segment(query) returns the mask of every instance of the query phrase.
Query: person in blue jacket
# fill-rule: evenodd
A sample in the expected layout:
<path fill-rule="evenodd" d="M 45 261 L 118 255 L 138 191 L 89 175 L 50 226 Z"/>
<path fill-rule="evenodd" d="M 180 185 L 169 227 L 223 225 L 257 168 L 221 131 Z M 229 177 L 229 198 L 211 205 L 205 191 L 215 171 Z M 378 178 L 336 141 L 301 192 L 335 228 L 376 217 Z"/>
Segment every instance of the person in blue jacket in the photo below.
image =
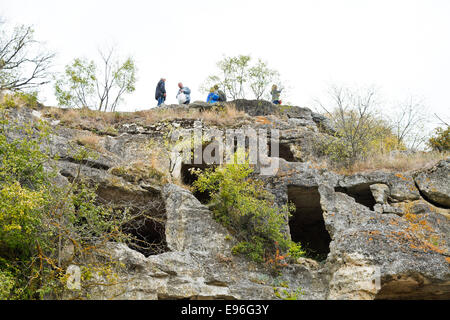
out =
<path fill-rule="evenodd" d="M 214 87 L 210 89 L 210 93 L 208 94 L 206 102 L 212 104 L 218 102 L 219 98 L 219 95 L 215 91 Z"/>

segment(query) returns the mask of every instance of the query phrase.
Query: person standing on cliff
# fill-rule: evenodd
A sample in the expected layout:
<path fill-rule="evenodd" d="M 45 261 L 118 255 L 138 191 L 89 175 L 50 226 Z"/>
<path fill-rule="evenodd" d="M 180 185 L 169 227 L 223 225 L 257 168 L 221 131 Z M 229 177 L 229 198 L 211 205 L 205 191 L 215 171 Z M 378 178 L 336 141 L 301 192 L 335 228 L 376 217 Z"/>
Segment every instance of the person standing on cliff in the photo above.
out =
<path fill-rule="evenodd" d="M 161 78 L 157 85 L 155 94 L 155 98 L 158 102 L 158 107 L 162 104 L 163 104 L 166 98 L 165 82 L 166 80 L 165 78 Z"/>

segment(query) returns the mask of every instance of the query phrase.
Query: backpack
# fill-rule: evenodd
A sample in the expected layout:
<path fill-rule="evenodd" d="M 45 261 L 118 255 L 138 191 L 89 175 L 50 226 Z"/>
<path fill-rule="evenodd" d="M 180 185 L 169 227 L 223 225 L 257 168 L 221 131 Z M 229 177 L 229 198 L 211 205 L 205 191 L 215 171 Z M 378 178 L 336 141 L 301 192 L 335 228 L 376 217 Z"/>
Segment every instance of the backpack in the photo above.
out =
<path fill-rule="evenodd" d="M 228 101 L 227 100 L 226 96 L 224 92 L 220 90 L 218 90 L 218 93 L 219 97 L 218 101 L 224 102 Z"/>

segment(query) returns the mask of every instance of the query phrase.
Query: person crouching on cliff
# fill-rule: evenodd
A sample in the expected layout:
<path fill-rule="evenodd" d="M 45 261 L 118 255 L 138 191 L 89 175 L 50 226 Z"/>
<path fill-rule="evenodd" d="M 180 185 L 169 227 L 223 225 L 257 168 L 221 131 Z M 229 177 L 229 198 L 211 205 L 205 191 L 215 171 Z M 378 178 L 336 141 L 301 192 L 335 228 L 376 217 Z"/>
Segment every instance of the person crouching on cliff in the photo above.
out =
<path fill-rule="evenodd" d="M 279 105 L 281 104 L 280 95 L 280 94 L 282 90 L 277 90 L 277 85 L 274 84 L 272 87 L 271 93 L 272 97 L 272 103 Z"/>
<path fill-rule="evenodd" d="M 208 94 L 206 102 L 212 104 L 218 102 L 219 98 L 219 96 L 215 90 L 215 89 L 213 86 L 210 90 L 210 93 Z"/>
<path fill-rule="evenodd" d="M 181 104 L 189 104 L 190 102 L 190 95 L 191 91 L 188 87 L 184 87 L 182 83 L 178 83 L 179 90 L 177 94 L 177 99 L 180 105 Z"/>

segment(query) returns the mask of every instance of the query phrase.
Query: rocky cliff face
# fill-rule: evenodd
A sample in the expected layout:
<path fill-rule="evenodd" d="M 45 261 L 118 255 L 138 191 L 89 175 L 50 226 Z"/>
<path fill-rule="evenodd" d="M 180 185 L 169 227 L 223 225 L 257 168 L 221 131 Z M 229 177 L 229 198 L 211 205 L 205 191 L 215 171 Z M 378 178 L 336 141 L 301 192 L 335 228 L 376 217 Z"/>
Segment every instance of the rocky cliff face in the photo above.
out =
<path fill-rule="evenodd" d="M 302 299 L 450 299 L 450 195 L 449 186 L 450 160 L 441 161 L 433 167 L 414 172 L 373 172 L 344 176 L 313 166 L 309 160 L 319 155 L 316 147 L 317 141 L 334 131 L 326 119 L 306 108 L 292 107 L 279 108 L 269 103 L 240 100 L 234 102 L 238 109 L 248 114 L 234 124 L 233 128 L 275 128 L 280 130 L 280 150 L 279 169 L 274 176 L 261 176 L 267 189 L 273 193 L 280 205 L 290 201 L 296 205 L 296 211 L 284 227 L 294 241 L 299 241 L 316 253 L 316 260 L 303 258 L 285 268 L 276 276 L 263 266 L 231 254 L 230 249 L 236 242 L 226 229 L 213 220 L 209 209 L 191 191 L 171 183 L 157 175 L 143 175 L 138 169 L 150 163 L 164 173 L 178 177 L 187 184 L 193 182 L 188 170 L 192 167 L 178 159 L 174 164 L 164 143 L 169 129 L 174 127 L 192 131 L 194 120 L 181 118 L 146 125 L 139 117 L 116 124 L 112 133 L 98 128 L 93 152 L 97 154 L 96 159 L 83 162 L 80 173 L 99 186 L 98 193 L 102 200 L 120 206 L 125 204 L 134 208 L 144 208 L 149 216 L 159 217 L 159 223 L 142 222 L 137 233 L 144 239 L 164 244 L 158 251 L 133 249 L 123 244 L 109 243 L 109 254 L 122 262 L 124 266 L 117 286 L 98 288 L 91 292 L 92 298 L 145 299 L 275 299 L 274 288 L 293 292 L 300 287 L 303 293 Z M 78 165 L 73 157 L 74 149 L 82 147 L 72 142 L 93 131 L 93 127 L 69 126 L 48 117 L 47 109 L 33 110 L 23 108 L 11 111 L 11 116 L 21 120 L 44 119 L 54 128 L 49 144 L 53 152 L 58 154 L 59 184 L 77 175 Z M 210 106 L 194 102 L 192 109 L 207 110 Z M 176 113 L 181 111 L 175 106 L 169 106 Z M 203 123 L 204 129 L 213 127 Z"/>

